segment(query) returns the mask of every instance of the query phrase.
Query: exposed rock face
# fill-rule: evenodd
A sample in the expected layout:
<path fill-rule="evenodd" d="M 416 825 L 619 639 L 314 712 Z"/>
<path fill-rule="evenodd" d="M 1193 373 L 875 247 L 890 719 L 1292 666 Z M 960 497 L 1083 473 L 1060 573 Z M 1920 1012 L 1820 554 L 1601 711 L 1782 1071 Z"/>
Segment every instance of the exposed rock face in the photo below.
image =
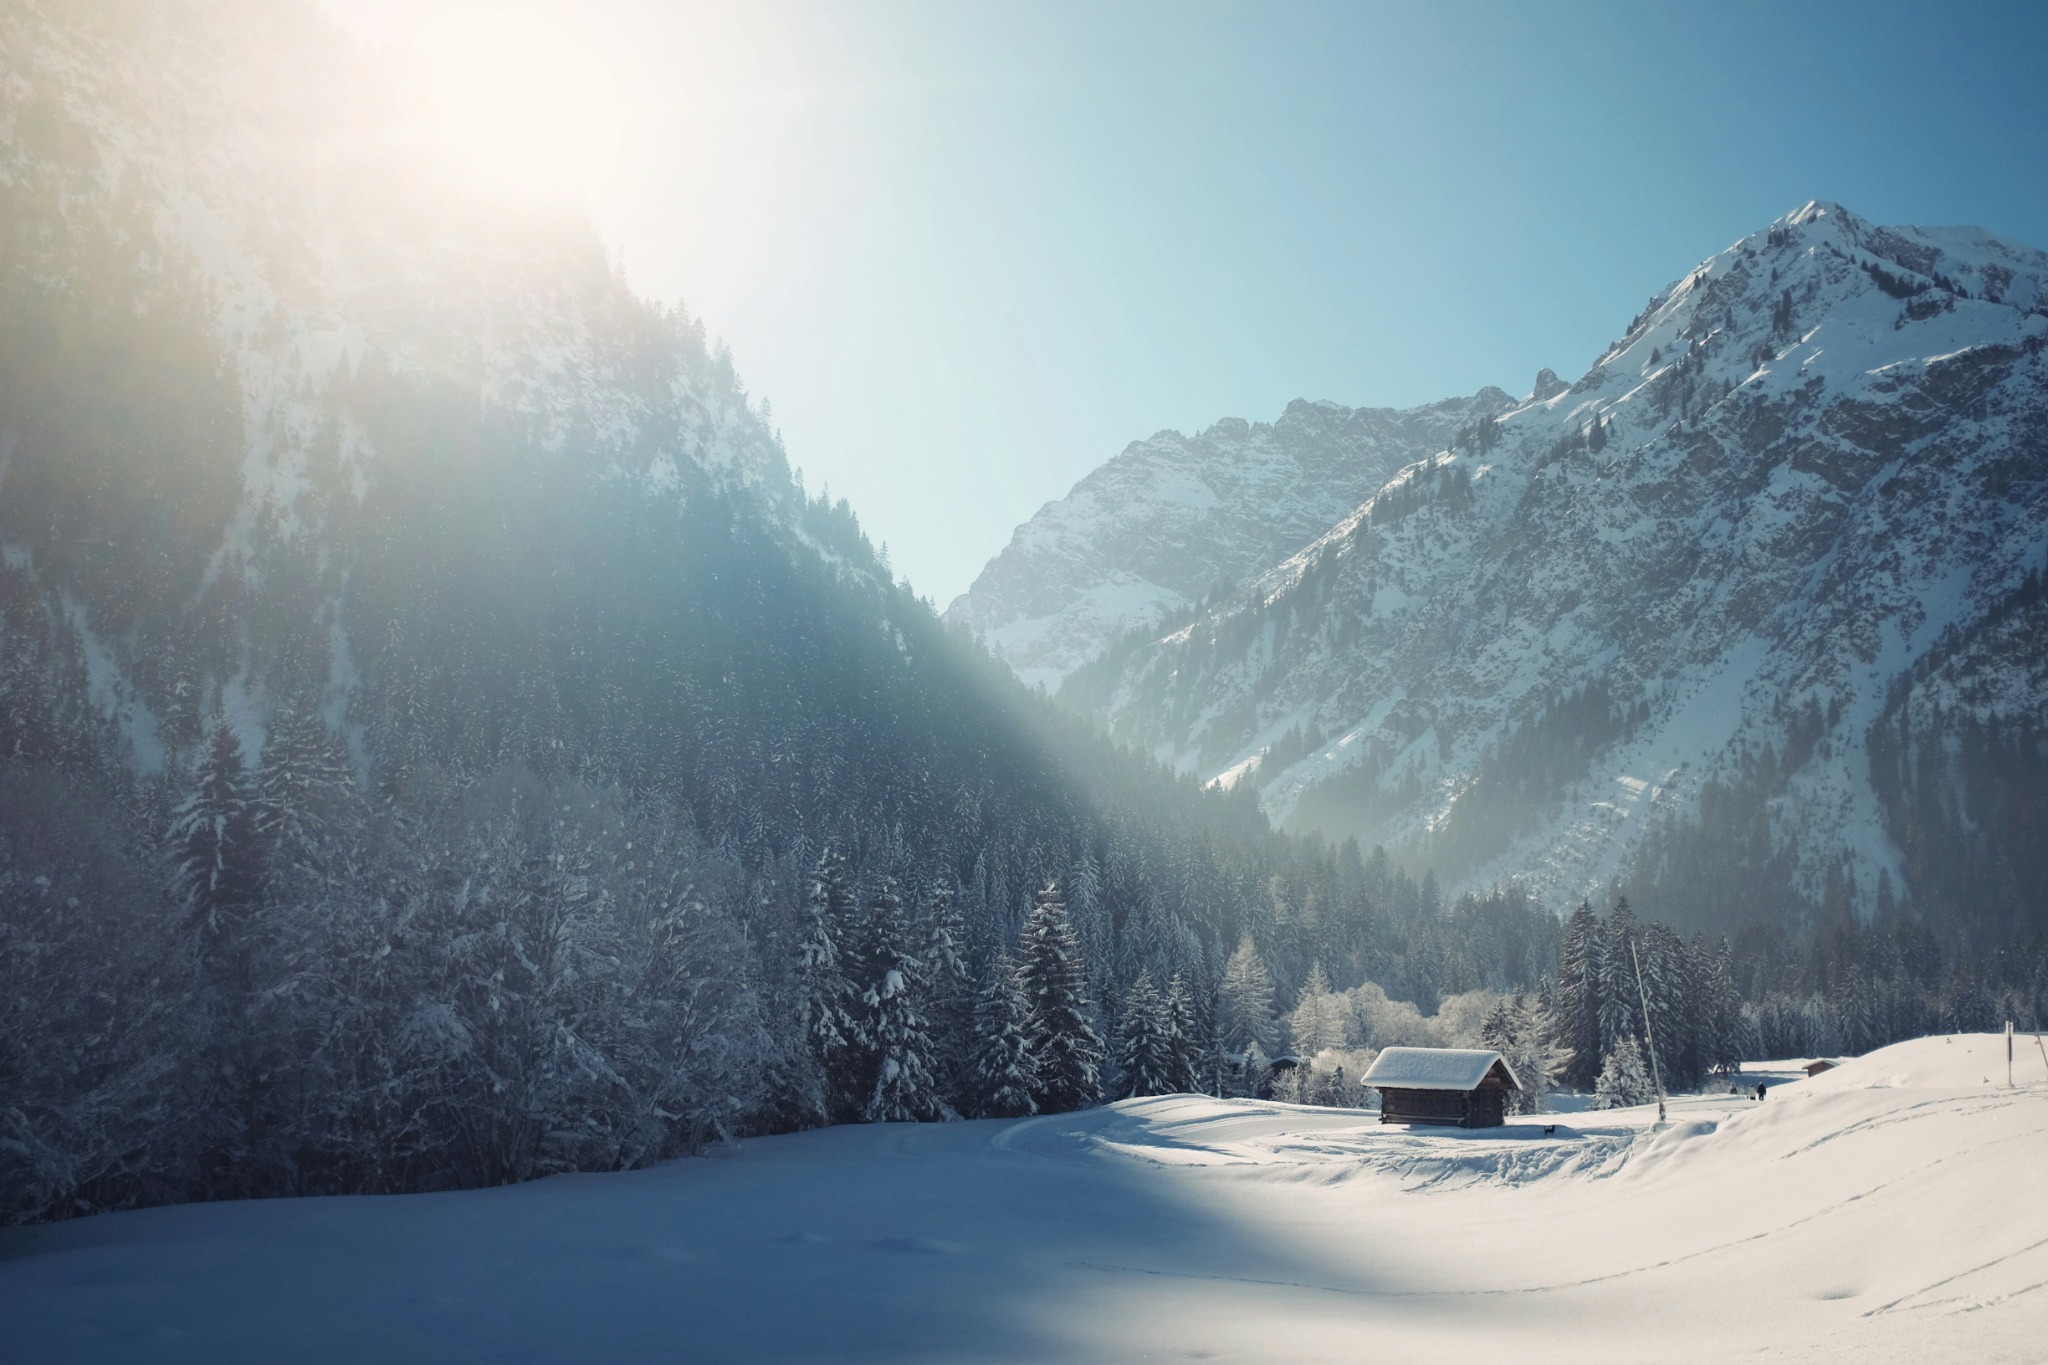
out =
<path fill-rule="evenodd" d="M 1982 786 L 1931 793 L 1980 750 L 2001 784 L 2038 765 L 2048 686 L 2038 582 L 2048 542 L 2048 256 L 1975 229 L 1878 229 L 1834 205 L 1813 203 L 1707 261 L 1665 291 L 1569 389 L 1539 380 L 1533 399 L 1403 469 L 1317 539 L 1166 635 L 1075 673 L 1061 696 L 1172 762 L 1211 781 L 1257 781 L 1269 810 L 1295 828 L 1377 841 L 1434 863 L 1452 887 L 1519 875 L 1560 901 L 1636 878 L 1730 914 L 1739 895 L 1874 900 L 1880 882 L 1936 897 L 1920 844 L 1990 838 Z M 1075 558 L 1041 587 L 1050 610 L 1101 585 Z M 1728 886 L 1712 891 L 1671 886 L 1716 839 Z M 2038 896 L 2012 871 L 1987 876 L 1985 895 Z M 1997 828 L 2042 818 L 2038 790 Z M 1983 857 L 2020 868 L 2024 851 L 1988 845 Z"/>
<path fill-rule="evenodd" d="M 1407 410 L 1361 409 L 1297 400 L 1272 424 L 1225 419 L 1192 438 L 1169 430 L 1132 445 L 1029 520 L 946 614 L 982 636 L 1025 680 L 1055 688 L 1074 669 L 1098 657 L 1129 631 L 1151 626 L 1202 601 L 1219 585 L 1232 586 L 1308 543 L 1407 463 L 1447 444 L 1459 428 L 1512 407 L 1510 396 L 1491 387 L 1474 396 Z"/>

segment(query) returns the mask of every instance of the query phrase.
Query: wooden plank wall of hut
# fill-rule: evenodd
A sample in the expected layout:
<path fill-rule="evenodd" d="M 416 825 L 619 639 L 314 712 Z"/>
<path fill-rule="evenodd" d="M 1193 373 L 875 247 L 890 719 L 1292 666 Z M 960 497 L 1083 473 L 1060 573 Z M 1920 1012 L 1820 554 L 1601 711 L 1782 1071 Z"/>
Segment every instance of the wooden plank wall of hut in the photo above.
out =
<path fill-rule="evenodd" d="M 1390 1088 L 1381 1090 L 1382 1123 L 1397 1123 L 1464 1124 L 1467 1117 L 1467 1097 L 1465 1092 Z"/>
<path fill-rule="evenodd" d="M 1469 1095 L 1467 1126 L 1477 1128 L 1503 1125 L 1507 1099 L 1506 1088 L 1498 1084 L 1486 1084 Z"/>
<path fill-rule="evenodd" d="M 1507 1100 L 1506 1087 L 1491 1081 L 1470 1092 L 1385 1088 L 1381 1092 L 1381 1122 L 1455 1125 L 1473 1128 L 1499 1126 L 1504 1122 Z"/>

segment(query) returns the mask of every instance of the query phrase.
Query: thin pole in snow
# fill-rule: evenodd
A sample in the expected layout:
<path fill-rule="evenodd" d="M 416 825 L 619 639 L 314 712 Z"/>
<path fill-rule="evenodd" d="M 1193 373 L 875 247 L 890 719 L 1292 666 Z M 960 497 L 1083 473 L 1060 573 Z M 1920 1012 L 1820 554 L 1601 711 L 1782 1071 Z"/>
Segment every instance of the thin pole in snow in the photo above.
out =
<path fill-rule="evenodd" d="M 2005 1032 L 2008 1056 L 2008 1088 L 2014 1088 L 2013 1069 L 2014 1034 L 2014 1021 L 2008 1020 L 2005 1025 Z"/>
<path fill-rule="evenodd" d="M 1640 969 L 1639 957 L 1632 935 L 1628 941 L 1643 1010 L 1643 1017 L 1653 1073 L 1653 1080 L 1657 1087 L 1659 1123 L 1666 1119 L 1666 1096 L 1662 1083 L 1646 991 Z"/>

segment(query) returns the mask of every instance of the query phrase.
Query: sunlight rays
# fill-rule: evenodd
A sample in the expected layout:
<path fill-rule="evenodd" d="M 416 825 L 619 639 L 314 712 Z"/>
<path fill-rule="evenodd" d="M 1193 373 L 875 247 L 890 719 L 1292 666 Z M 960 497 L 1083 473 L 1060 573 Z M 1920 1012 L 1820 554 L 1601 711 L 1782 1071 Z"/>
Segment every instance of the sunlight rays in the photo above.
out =
<path fill-rule="evenodd" d="M 478 4 L 432 14 L 413 32 L 407 45 L 424 72 L 427 97 L 418 134 L 484 187 L 517 197 L 588 205 L 606 192 L 618 171 L 630 111 L 614 75 L 596 51 L 573 28 L 532 11 L 504 6 Z"/>

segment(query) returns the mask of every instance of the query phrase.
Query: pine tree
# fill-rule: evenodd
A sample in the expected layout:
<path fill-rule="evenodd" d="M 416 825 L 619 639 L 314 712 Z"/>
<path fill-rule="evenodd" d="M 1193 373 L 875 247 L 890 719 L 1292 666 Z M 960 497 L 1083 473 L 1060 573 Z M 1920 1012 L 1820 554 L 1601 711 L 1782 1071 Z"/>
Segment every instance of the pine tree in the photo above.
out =
<path fill-rule="evenodd" d="M 1595 1107 L 1601 1109 L 1621 1108 L 1647 1103 L 1655 1099 L 1656 1094 L 1640 1049 L 1633 1038 L 1623 1038 L 1607 1056 L 1596 1085 Z"/>
<path fill-rule="evenodd" d="M 934 1067 L 942 1092 L 957 1109 L 966 1107 L 965 1091 L 974 1042 L 974 991 L 962 953 L 965 929 L 955 887 L 949 879 L 931 881 L 924 899 L 924 939 L 919 951 L 925 977 L 926 1018 L 933 1042 Z"/>
<path fill-rule="evenodd" d="M 1666 926 L 1653 923 L 1642 929 L 1637 946 L 1641 964 L 1643 990 L 1648 1002 L 1649 1014 L 1646 1047 L 1653 1039 L 1656 1065 L 1652 1068 L 1653 1079 L 1661 1074 L 1668 1088 L 1689 1089 L 1695 1084 L 1688 1055 L 1693 1046 L 1690 1004 L 1684 974 L 1682 941 Z"/>
<path fill-rule="evenodd" d="M 267 967 L 260 961 L 256 916 L 261 905 L 263 870 L 255 828 L 253 800 L 238 741 L 224 719 L 216 719 L 192 789 L 174 810 L 169 833 L 190 926 L 197 934 L 211 997 L 210 1035 L 204 1039 L 205 1069 L 213 1088 L 206 1097 L 200 1180 L 211 1194 L 234 1196 L 278 1192 L 264 1180 L 278 1166 L 272 1140 L 277 1129 L 276 1030 L 265 1027 Z"/>
<path fill-rule="evenodd" d="M 1126 997 L 1119 1031 L 1117 1055 L 1119 1098 L 1167 1094 L 1177 1091 L 1171 1017 L 1168 1002 L 1153 984 L 1149 971 L 1142 968 Z"/>
<path fill-rule="evenodd" d="M 1321 966 L 1318 962 L 1313 964 L 1299 995 L 1290 1023 L 1294 1051 L 1306 1062 L 1328 1049 L 1345 1047 L 1349 1039 L 1344 998 L 1333 993 Z"/>
<path fill-rule="evenodd" d="M 803 935 L 798 948 L 797 988 L 803 1014 L 803 1034 L 825 1078 L 830 1110 L 836 1118 L 850 1117 L 848 1100 L 854 1095 L 856 1060 L 866 1041 L 854 1012 L 857 997 L 839 946 L 847 921 L 844 861 L 835 849 L 827 848 L 817 862 L 806 898 Z"/>
<path fill-rule="evenodd" d="M 1268 971 L 1249 934 L 1245 935 L 1227 963 L 1219 994 L 1219 1029 L 1226 1051 L 1243 1057 L 1255 1044 L 1261 1052 L 1270 1056 L 1277 1041 L 1274 1011 L 1274 988 Z"/>
<path fill-rule="evenodd" d="M 1633 912 L 1625 896 L 1618 899 L 1603 927 L 1599 988 L 1600 1055 L 1604 1058 L 1624 1039 L 1639 1039 L 1642 1034 L 1640 999 L 1632 949 L 1637 939 Z"/>
<path fill-rule="evenodd" d="M 1019 975 L 1029 1006 L 1027 1035 L 1034 1073 L 1034 1095 L 1040 1112 L 1064 1112 L 1100 1103 L 1103 1045 L 1092 1023 L 1086 972 L 1078 941 L 1055 883 L 1047 882 L 1024 926 L 1019 946 Z"/>
<path fill-rule="evenodd" d="M 1497 998 L 1482 1022 L 1480 1033 L 1480 1046 L 1500 1052 L 1505 1058 L 1514 1046 L 1515 1032 L 1515 1016 L 1512 997 L 1504 995 Z"/>
<path fill-rule="evenodd" d="M 1601 944 L 1597 919 L 1589 904 L 1583 901 L 1568 920 L 1561 949 L 1557 990 L 1559 1005 L 1558 1040 L 1572 1054 L 1565 1078 L 1580 1089 L 1590 1089 L 1596 1080 L 1600 1057 L 1600 1020 Z"/>
<path fill-rule="evenodd" d="M 975 1004 L 975 1048 L 970 1070 L 971 1112 L 981 1117 L 1021 1117 L 1036 1113 L 1034 1069 L 1028 1036 L 1030 1005 L 1013 960 L 1005 953 L 993 958 Z"/>
<path fill-rule="evenodd" d="M 1733 979 L 1731 954 L 1726 940 L 1720 940 L 1704 953 L 1700 995 L 1701 1061 L 1705 1072 L 1730 1075 L 1738 1068 L 1743 1056 L 1744 1021 L 1741 998 Z"/>
<path fill-rule="evenodd" d="M 273 712 L 259 771 L 254 808 L 255 826 L 265 851 L 267 868 L 273 876 L 314 870 L 326 863 L 329 853 L 352 833 L 357 812 L 357 790 L 346 755 L 312 707 L 287 701 Z"/>
<path fill-rule="evenodd" d="M 874 1078 L 860 1115 L 866 1122 L 900 1122 L 932 1120 L 946 1115 L 932 1064 L 933 1045 L 918 1001 L 925 978 L 923 962 L 910 951 L 910 933 L 893 881 L 885 877 L 870 902 L 868 960 L 869 982 L 863 996 L 862 1032 L 873 1058 Z"/>
<path fill-rule="evenodd" d="M 1540 1112 L 1569 1058 L 1569 1052 L 1554 1041 L 1555 1022 L 1540 1000 L 1526 993 L 1502 996 L 1485 1018 L 1481 1032 L 1481 1045 L 1500 1052 L 1521 1085 L 1513 1097 L 1513 1111 L 1519 1113 Z"/>
<path fill-rule="evenodd" d="M 177 864 L 177 876 L 191 922 L 210 951 L 238 938 L 259 900 L 262 876 L 252 803 L 238 740 L 225 722 L 216 720 L 193 787 L 174 810 L 169 833 Z"/>
<path fill-rule="evenodd" d="M 1269 1086 L 1271 1059 L 1264 1049 L 1255 1041 L 1247 1046 L 1242 1055 L 1237 1077 L 1238 1087 L 1237 1093 L 1243 1096 L 1255 1098 L 1271 1098 Z"/>
<path fill-rule="evenodd" d="M 1171 980 L 1167 996 L 1167 1010 L 1170 1034 L 1171 1093 L 1198 1093 L 1203 1089 L 1202 1062 L 1205 1051 L 1205 1035 L 1195 998 L 1182 973 L 1176 972 Z"/>

